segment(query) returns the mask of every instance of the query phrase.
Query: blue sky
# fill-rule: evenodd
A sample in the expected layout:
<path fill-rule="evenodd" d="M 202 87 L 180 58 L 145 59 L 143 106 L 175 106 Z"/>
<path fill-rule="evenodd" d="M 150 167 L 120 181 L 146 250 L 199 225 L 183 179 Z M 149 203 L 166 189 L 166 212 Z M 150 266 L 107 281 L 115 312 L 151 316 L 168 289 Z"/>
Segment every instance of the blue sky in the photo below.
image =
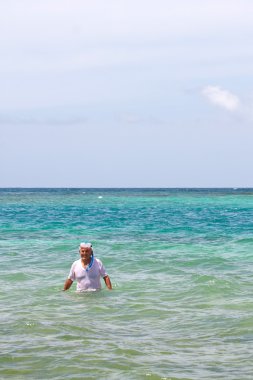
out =
<path fill-rule="evenodd" d="M 253 187 L 252 170 L 253 115 L 253 2 L 249 0 L 187 0 L 158 0 L 56 1 L 11 0 L 0 3 L 0 52 L 0 187 Z"/>

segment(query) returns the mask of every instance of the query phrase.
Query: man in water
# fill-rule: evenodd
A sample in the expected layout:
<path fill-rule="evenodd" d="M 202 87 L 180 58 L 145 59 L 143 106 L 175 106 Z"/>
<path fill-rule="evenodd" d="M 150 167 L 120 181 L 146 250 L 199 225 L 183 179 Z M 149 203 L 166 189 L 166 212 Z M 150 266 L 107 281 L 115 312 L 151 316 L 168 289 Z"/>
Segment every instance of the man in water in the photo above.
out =
<path fill-rule="evenodd" d="M 70 288 L 74 280 L 77 280 L 77 292 L 86 291 L 98 290 L 102 288 L 101 287 L 100 277 L 104 277 L 103 278 L 108 289 L 112 289 L 111 281 L 105 270 L 104 266 L 100 260 L 94 257 L 92 246 L 90 243 L 81 243 L 79 249 L 80 259 L 76 261 L 72 264 L 68 278 L 65 282 L 63 290 L 65 291 Z"/>

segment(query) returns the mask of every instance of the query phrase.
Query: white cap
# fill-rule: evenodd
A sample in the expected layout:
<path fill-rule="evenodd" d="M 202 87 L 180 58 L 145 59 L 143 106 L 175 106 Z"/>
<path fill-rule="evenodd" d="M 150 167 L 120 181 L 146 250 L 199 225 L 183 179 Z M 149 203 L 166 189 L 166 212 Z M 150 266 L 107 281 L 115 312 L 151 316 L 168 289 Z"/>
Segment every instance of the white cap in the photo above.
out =
<path fill-rule="evenodd" d="M 92 246 L 92 244 L 87 242 L 83 242 L 81 243 L 80 244 L 80 248 L 91 248 Z"/>

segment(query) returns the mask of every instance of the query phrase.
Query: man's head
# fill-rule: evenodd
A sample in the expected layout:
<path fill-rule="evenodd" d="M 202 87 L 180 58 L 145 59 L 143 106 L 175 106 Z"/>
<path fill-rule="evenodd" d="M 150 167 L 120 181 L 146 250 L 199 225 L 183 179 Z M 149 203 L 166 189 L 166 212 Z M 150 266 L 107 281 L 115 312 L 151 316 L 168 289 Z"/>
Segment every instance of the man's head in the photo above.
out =
<path fill-rule="evenodd" d="M 85 261 L 89 261 L 89 260 L 93 254 L 92 245 L 91 243 L 84 243 L 84 242 L 80 244 L 79 251 L 81 259 L 83 259 Z"/>

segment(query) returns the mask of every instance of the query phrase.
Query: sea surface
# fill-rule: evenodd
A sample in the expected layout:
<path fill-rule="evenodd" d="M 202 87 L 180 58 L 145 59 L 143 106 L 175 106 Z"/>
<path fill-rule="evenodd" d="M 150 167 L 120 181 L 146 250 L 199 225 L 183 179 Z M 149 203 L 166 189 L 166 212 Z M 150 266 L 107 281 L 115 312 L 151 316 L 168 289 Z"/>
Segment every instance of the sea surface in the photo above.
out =
<path fill-rule="evenodd" d="M 253 189 L 0 189 L 0 379 L 111 379 L 147 379 L 185 379 L 237 379 L 244 380 L 253 378 Z M 68 292 L 61 291 L 72 262 L 79 258 L 78 247 L 81 241 L 92 242 L 95 256 L 101 259 L 111 278 L 114 290 L 110 291 L 103 286 L 102 291 L 77 294 L 74 283 Z"/>

